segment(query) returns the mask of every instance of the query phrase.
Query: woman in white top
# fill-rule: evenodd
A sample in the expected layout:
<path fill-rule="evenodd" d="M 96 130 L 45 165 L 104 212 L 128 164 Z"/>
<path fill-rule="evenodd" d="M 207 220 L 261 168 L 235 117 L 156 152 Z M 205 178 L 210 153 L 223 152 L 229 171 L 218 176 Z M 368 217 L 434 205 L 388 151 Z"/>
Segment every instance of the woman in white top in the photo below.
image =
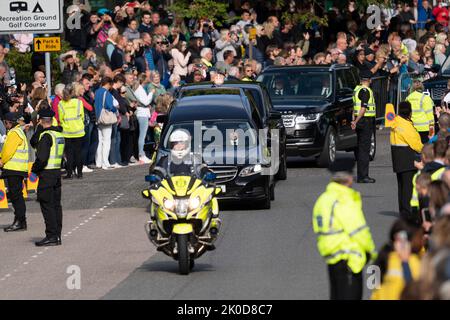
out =
<path fill-rule="evenodd" d="M 185 76 L 186 78 L 188 72 L 188 68 L 187 68 L 189 60 L 191 56 L 191 52 L 186 52 L 187 50 L 187 44 L 185 41 L 181 41 L 171 50 L 171 54 L 173 58 L 174 64 L 174 69 L 172 74 L 178 75 L 181 79 L 185 79 Z"/>
<path fill-rule="evenodd" d="M 133 91 L 138 103 L 137 108 L 136 115 L 139 125 L 138 149 L 139 153 L 139 164 L 147 164 L 151 162 L 151 161 L 146 155 L 144 151 L 145 138 L 146 138 L 149 126 L 149 120 L 151 116 L 150 104 L 151 104 L 153 97 L 153 91 L 147 94 L 142 84 L 146 81 L 146 76 L 143 74 L 141 74 L 138 80 L 135 81 L 132 86 Z"/>

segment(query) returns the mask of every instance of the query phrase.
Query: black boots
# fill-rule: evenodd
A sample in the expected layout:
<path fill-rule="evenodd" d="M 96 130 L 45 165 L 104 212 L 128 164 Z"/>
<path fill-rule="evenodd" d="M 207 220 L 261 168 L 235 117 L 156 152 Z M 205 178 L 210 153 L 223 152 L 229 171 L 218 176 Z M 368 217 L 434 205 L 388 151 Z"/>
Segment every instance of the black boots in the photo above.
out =
<path fill-rule="evenodd" d="M 27 225 L 26 220 L 20 221 L 16 219 L 15 218 L 13 224 L 5 228 L 4 229 L 5 232 L 11 232 L 22 231 L 26 231 L 27 229 Z"/>
<path fill-rule="evenodd" d="M 56 236 L 54 237 L 46 237 L 40 241 L 36 242 L 35 241 L 35 245 L 39 247 L 46 246 L 56 246 L 61 245 L 61 241 L 60 237 L 56 237 Z"/>

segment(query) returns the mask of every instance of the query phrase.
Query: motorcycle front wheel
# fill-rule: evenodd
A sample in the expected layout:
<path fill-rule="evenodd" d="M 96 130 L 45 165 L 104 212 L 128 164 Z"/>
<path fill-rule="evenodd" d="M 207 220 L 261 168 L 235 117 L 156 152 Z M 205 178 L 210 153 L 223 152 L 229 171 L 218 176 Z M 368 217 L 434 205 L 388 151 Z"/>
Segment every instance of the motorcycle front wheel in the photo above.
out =
<path fill-rule="evenodd" d="M 177 236 L 178 254 L 179 271 L 181 275 L 188 275 L 190 270 L 190 258 L 188 250 L 188 241 L 189 235 L 187 234 L 181 234 Z"/>

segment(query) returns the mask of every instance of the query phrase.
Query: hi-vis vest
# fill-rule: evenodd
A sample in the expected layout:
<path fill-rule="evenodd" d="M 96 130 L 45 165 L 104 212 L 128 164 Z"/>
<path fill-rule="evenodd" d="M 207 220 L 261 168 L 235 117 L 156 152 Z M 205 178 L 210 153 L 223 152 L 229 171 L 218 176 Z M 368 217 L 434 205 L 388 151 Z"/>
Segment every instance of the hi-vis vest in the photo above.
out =
<path fill-rule="evenodd" d="M 24 172 L 28 172 L 29 152 L 29 147 L 27 138 L 25 134 L 19 125 L 16 126 L 9 131 L 7 135 L 15 133 L 21 138 L 22 142 L 18 147 L 12 158 L 4 165 L 4 169 L 9 170 Z"/>
<path fill-rule="evenodd" d="M 413 91 L 405 100 L 411 103 L 412 112 L 411 119 L 413 123 L 415 128 L 420 132 L 429 131 L 429 127 L 434 124 L 434 118 L 433 109 L 434 105 L 431 98 L 425 94 L 417 91 Z"/>
<path fill-rule="evenodd" d="M 355 273 L 361 272 L 366 262 L 366 253 L 370 253 L 375 256 L 375 246 L 363 214 L 360 194 L 352 189 L 334 182 L 331 182 L 327 187 L 326 192 L 321 195 L 314 206 L 313 213 L 313 229 L 317 237 L 317 245 L 319 252 L 324 258 L 327 264 L 335 264 L 342 260 L 346 261 L 349 268 Z"/>
<path fill-rule="evenodd" d="M 63 133 L 62 133 L 65 138 L 77 138 L 85 136 L 84 115 L 84 109 L 82 105 L 82 101 L 78 99 L 72 99 L 68 101 L 61 101 L 58 106 L 60 122 L 63 129 Z"/>
<path fill-rule="evenodd" d="M 358 85 L 354 90 L 353 98 L 354 112 L 353 110 L 355 117 L 359 114 L 361 107 L 361 101 L 358 96 L 360 91 L 360 90 L 364 88 L 368 90 L 370 94 L 370 96 L 364 117 L 375 117 L 376 115 L 376 106 L 374 97 L 373 92 L 369 87 Z"/>
<path fill-rule="evenodd" d="M 412 196 L 410 202 L 410 206 L 413 207 L 419 207 L 419 200 L 418 193 L 416 189 L 416 181 L 418 176 L 420 175 L 421 171 L 419 171 L 414 175 L 413 180 L 413 185 Z M 441 180 L 443 174 L 447 168 L 446 167 L 442 167 L 434 172 L 431 176 L 431 180 L 434 181 Z"/>
<path fill-rule="evenodd" d="M 65 141 L 63 134 L 57 131 L 48 130 L 41 133 L 39 139 L 40 141 L 45 134 L 49 134 L 52 140 L 52 144 L 48 161 L 47 166 L 43 169 L 47 170 L 60 169 L 62 161 L 64 151 Z"/>

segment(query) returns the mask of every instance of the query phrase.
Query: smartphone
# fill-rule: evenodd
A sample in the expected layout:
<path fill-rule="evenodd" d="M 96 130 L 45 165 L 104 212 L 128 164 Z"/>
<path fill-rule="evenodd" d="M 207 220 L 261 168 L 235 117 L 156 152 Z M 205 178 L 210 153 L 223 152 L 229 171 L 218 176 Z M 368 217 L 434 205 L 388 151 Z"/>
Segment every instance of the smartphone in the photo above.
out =
<path fill-rule="evenodd" d="M 430 213 L 429 208 L 426 208 L 422 209 L 422 217 L 423 221 L 432 222 L 432 218 Z"/>
<path fill-rule="evenodd" d="M 401 231 L 396 234 L 396 240 L 400 242 L 400 244 L 402 247 L 402 249 L 405 249 L 408 243 L 408 239 L 407 232 L 405 231 Z"/>

